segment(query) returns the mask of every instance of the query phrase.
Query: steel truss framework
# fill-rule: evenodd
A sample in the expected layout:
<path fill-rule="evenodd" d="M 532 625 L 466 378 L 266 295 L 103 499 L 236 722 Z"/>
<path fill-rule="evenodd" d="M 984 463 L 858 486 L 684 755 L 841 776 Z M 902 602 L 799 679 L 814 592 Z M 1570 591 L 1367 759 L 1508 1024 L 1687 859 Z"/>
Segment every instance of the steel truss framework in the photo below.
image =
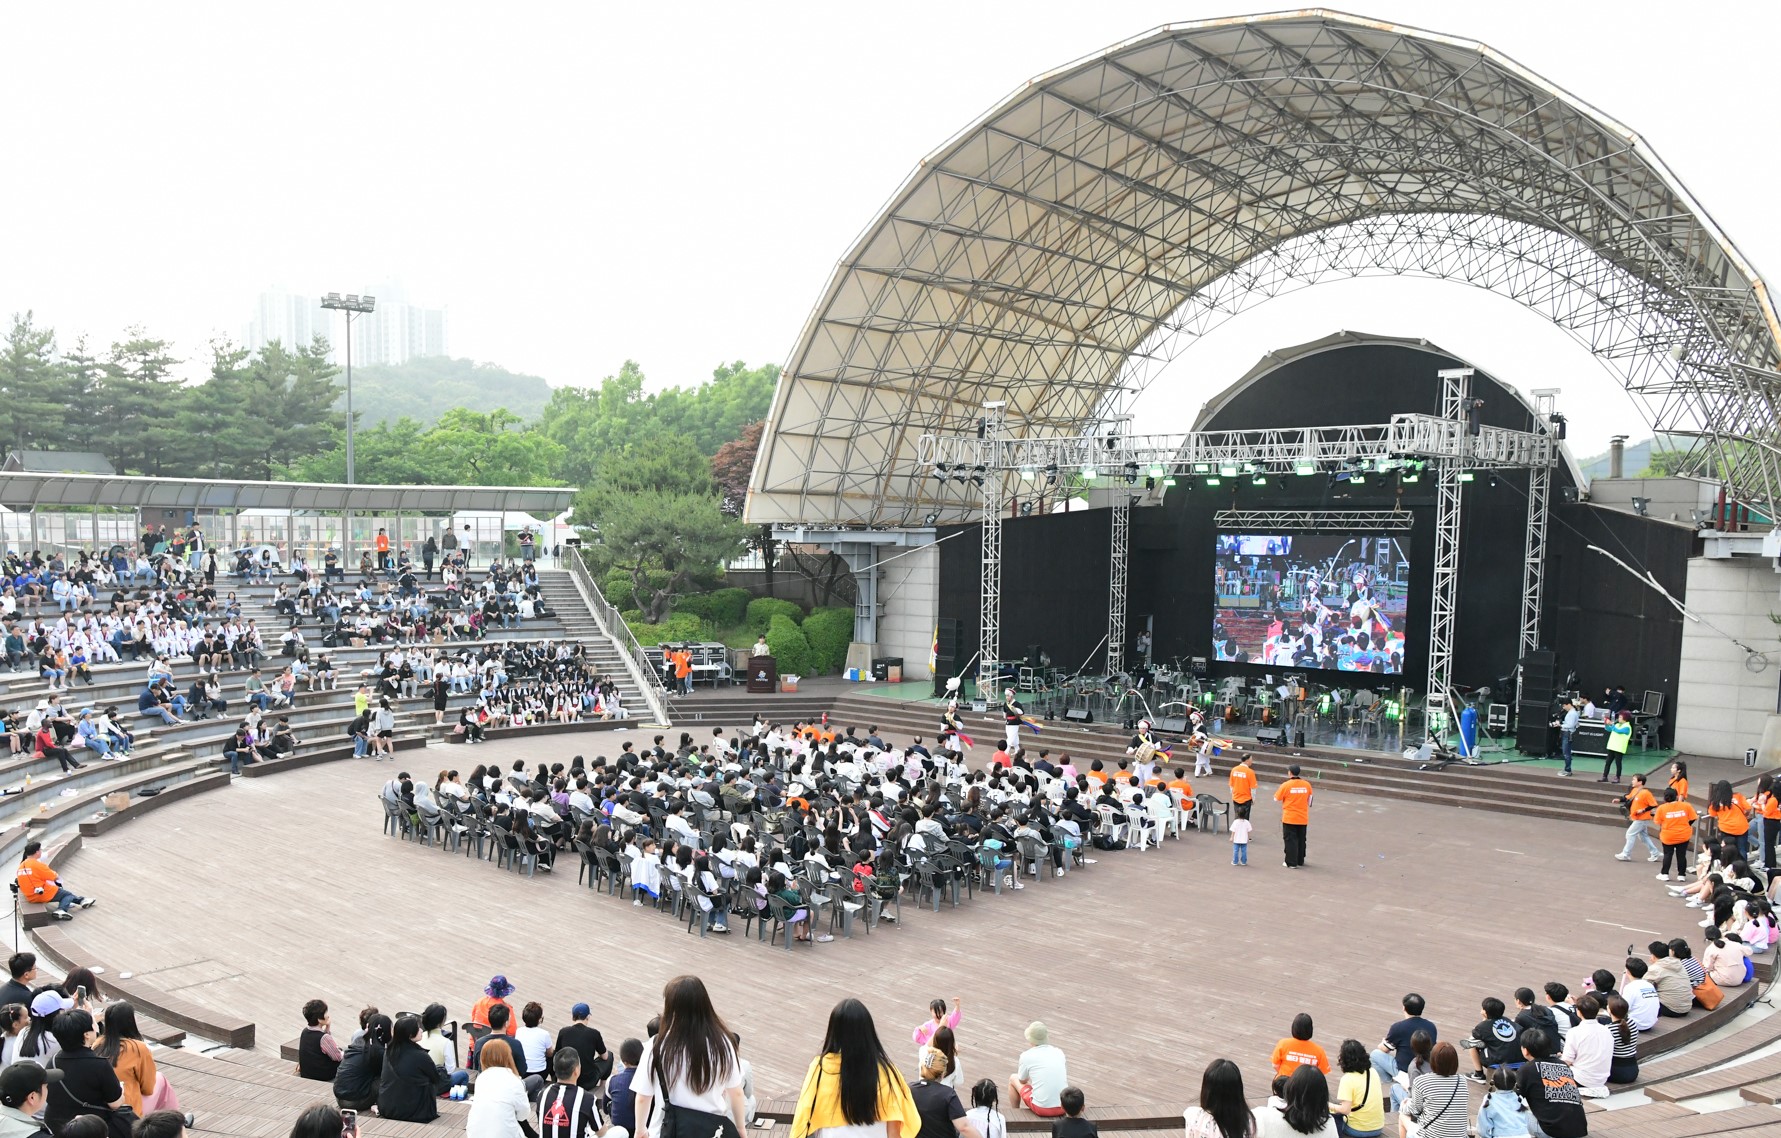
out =
<path fill-rule="evenodd" d="M 1472 468 L 1530 470 L 1520 641 L 1523 656 L 1538 641 L 1551 467 L 1558 457 L 1558 444 L 1548 430 L 1553 398 L 1546 391 L 1536 395 L 1534 431 L 1480 426 L 1471 434 L 1467 419 L 1474 368 L 1441 370 L 1441 415 L 1395 415 L 1390 424 L 1191 433 L 1185 436 L 1129 436 L 1118 423 L 1108 433 L 1074 437 L 1008 439 L 1001 405 L 986 406 L 976 436 L 921 436 L 916 450 L 936 482 L 970 483 L 980 491 L 981 546 L 979 688 L 990 691 L 1000 663 L 1002 523 L 1009 504 L 1011 479 L 1056 481 L 1065 473 L 1112 478 L 1107 672 L 1122 671 L 1127 609 L 1130 517 L 1139 477 L 1156 489 L 1178 475 L 1297 474 L 1341 470 L 1384 470 L 1408 462 L 1433 463 L 1437 493 L 1436 528 L 1425 695 L 1425 723 L 1435 732 L 1450 721 L 1451 668 L 1457 613 L 1463 483 Z M 1219 528 L 1408 529 L 1410 515 L 1401 511 L 1219 511 Z"/>
<path fill-rule="evenodd" d="M 971 517 L 980 496 L 915 466 L 916 438 L 971 430 L 985 401 L 1005 400 L 1011 432 L 1026 437 L 1087 435 L 1209 329 L 1262 301 L 1320 281 L 1368 275 L 1417 276 L 1469 283 L 1513 299 L 1564 328 L 1616 373 L 1656 430 L 1697 437 L 1696 459 L 1748 501 L 1772 502 L 1781 486 L 1781 391 L 1775 310 L 1761 280 L 1646 144 L 1626 128 L 1478 43 L 1329 12 L 1311 11 L 1165 27 L 1033 80 L 926 159 L 846 254 L 811 314 L 780 382 L 746 508 L 751 521 L 893 526 Z"/>
<path fill-rule="evenodd" d="M 1214 512 L 1215 528 L 1240 532 L 1269 533 L 1277 531 L 1363 530 L 1398 532 L 1410 530 L 1413 526 L 1413 515 L 1405 510 L 1379 511 L 1353 510 L 1229 510 Z"/>

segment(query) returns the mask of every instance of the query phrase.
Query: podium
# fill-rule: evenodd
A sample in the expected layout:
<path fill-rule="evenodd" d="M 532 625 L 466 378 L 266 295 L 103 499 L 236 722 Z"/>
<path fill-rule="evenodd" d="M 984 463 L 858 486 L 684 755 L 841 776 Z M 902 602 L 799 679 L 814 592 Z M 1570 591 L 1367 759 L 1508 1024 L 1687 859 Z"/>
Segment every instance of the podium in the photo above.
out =
<path fill-rule="evenodd" d="M 778 675 L 776 661 L 773 656 L 750 656 L 747 668 L 746 690 L 750 693 L 772 693 L 778 689 Z"/>

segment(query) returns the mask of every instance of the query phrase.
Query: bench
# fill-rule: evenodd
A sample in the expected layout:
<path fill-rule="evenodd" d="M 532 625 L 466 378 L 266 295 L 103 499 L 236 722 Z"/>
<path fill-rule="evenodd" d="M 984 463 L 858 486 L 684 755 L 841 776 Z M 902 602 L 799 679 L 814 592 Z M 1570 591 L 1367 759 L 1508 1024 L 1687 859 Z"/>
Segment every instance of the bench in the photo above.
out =
<path fill-rule="evenodd" d="M 137 977 L 123 979 L 115 973 L 108 973 L 104 982 L 108 991 L 130 1002 L 140 1013 L 145 1012 L 166 1025 L 237 1048 L 253 1048 L 256 1025 L 211 1010 L 183 997 L 158 990 Z M 64 970 L 79 966 L 90 966 L 94 963 L 72 939 L 68 928 L 57 923 L 36 931 L 36 939 L 42 952 Z"/>
<path fill-rule="evenodd" d="M 495 727 L 485 728 L 485 741 L 494 742 L 502 739 L 598 731 L 613 731 L 635 726 L 637 721 L 633 719 L 620 720 L 583 720 L 570 723 L 549 723 L 535 724 L 519 727 Z M 452 744 L 462 744 L 466 742 L 465 736 L 448 727 L 443 736 L 444 743 Z"/>
<path fill-rule="evenodd" d="M 79 833 L 84 836 L 98 836 L 145 813 L 198 794 L 227 785 L 229 778 L 226 772 L 211 772 L 167 788 L 157 795 L 146 797 L 133 797 L 126 809 L 111 812 L 98 818 L 82 821 L 79 825 Z"/>
<path fill-rule="evenodd" d="M 119 791 L 133 793 L 142 788 L 170 782 L 183 776 L 201 772 L 204 765 L 178 752 L 167 756 L 166 763 L 127 777 L 93 785 L 83 793 L 46 803 L 27 818 L 26 825 L 34 829 L 51 827 L 66 823 L 100 807 L 105 795 Z"/>
<path fill-rule="evenodd" d="M 25 901 L 21 895 L 20 902 L 21 928 L 29 930 L 41 929 L 56 923 L 51 915 L 52 906 Z M 58 844 L 50 847 L 43 853 L 42 860 L 52 868 L 58 868 L 59 864 L 79 849 L 82 841 L 81 835 L 77 833 L 68 836 Z"/>
<path fill-rule="evenodd" d="M 243 766 L 241 772 L 243 777 L 258 778 L 284 771 L 298 769 L 319 764 L 354 758 L 352 744 L 340 744 L 307 751 L 300 750 L 292 755 L 274 760 L 264 760 Z M 425 738 L 420 736 L 396 737 L 393 748 L 398 751 L 422 748 L 427 744 Z"/>

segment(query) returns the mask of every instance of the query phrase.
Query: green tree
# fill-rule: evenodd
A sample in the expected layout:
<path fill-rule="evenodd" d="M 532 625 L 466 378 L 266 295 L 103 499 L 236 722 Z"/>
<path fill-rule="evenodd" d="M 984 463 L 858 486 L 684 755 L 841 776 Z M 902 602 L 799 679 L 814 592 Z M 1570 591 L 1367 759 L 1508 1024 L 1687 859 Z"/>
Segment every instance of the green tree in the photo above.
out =
<path fill-rule="evenodd" d="M 486 412 L 504 408 L 528 422 L 536 422 L 553 394 L 547 381 L 539 376 L 512 372 L 494 364 L 443 356 L 414 358 L 398 365 L 360 365 L 354 367 L 354 408 L 360 427 L 369 427 L 406 416 L 423 423 L 433 422 L 455 407 Z M 344 412 L 344 389 L 338 388 L 336 411 Z"/>
<path fill-rule="evenodd" d="M 635 361 L 626 360 L 617 375 L 605 377 L 597 388 L 561 387 L 554 390 L 540 418 L 539 428 L 548 439 L 564 448 L 564 461 L 558 472 L 562 480 L 585 487 L 593 484 L 598 474 L 602 457 L 618 448 L 639 431 L 652 413 L 643 391 L 644 376 Z"/>
<path fill-rule="evenodd" d="M 554 482 L 553 472 L 564 463 L 564 448 L 539 431 L 524 428 L 519 417 L 501 407 L 487 413 L 456 407 L 442 415 L 437 425 L 420 440 L 424 462 L 450 474 L 451 483 L 469 485 L 546 485 Z"/>
<path fill-rule="evenodd" d="M 405 417 L 355 432 L 355 477 L 360 483 L 382 485 L 436 485 L 450 480 L 432 464 L 440 457 L 436 452 L 424 452 L 422 442 L 428 428 L 414 420 Z M 279 477 L 292 481 L 336 483 L 345 481 L 344 427 L 327 429 L 328 448 L 287 463 L 278 473 Z"/>
<path fill-rule="evenodd" d="M 99 400 L 99 390 L 104 372 L 103 362 L 90 351 L 86 335 L 76 337 L 73 348 L 63 356 L 63 387 L 62 396 L 65 406 L 74 413 L 66 416 L 63 429 L 63 443 L 70 450 L 89 451 L 99 449 L 99 423 L 91 412 Z"/>
<path fill-rule="evenodd" d="M 589 550 L 596 571 L 605 572 L 615 568 L 626 570 L 632 582 L 636 606 L 649 624 L 659 623 L 671 608 L 674 598 L 688 590 L 695 580 L 715 578 L 743 546 L 741 524 L 721 513 L 715 493 L 656 488 L 634 489 L 603 480 L 579 496 L 573 520 L 577 526 L 597 528 L 600 541 Z"/>
<path fill-rule="evenodd" d="M 13 315 L 12 325 L 0 349 L 0 441 L 7 449 L 54 449 L 60 445 L 66 406 L 64 372 L 56 358 L 54 330 L 34 324 L 33 312 Z"/>
<path fill-rule="evenodd" d="M 149 336 L 138 326 L 126 331 L 126 339 L 112 344 L 96 389 L 94 415 L 101 427 L 98 437 L 107 442 L 108 454 L 118 471 L 151 475 L 174 475 L 181 450 L 172 427 L 187 391 L 172 373 L 180 361 L 172 356 L 170 342 Z"/>

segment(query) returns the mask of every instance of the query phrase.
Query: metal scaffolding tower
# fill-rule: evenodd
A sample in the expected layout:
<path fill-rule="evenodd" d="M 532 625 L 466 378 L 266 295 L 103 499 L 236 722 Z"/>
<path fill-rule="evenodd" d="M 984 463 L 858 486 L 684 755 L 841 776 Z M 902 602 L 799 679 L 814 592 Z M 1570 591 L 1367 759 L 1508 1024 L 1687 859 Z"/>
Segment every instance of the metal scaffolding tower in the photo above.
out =
<path fill-rule="evenodd" d="M 1550 464 L 1531 467 L 1529 474 L 1527 509 L 1527 532 L 1525 540 L 1521 623 L 1518 662 L 1539 649 L 1551 482 L 1551 468 Z M 1557 389 L 1541 389 L 1533 391 L 1536 429 L 1545 430 L 1554 420 Z M 1521 672 L 1517 666 L 1514 708 L 1519 709 L 1522 691 Z"/>
<path fill-rule="evenodd" d="M 979 697 L 992 701 L 1000 662 L 1001 572 L 1003 549 L 1002 521 L 1007 508 L 1006 471 L 989 470 L 980 462 L 974 465 L 971 475 L 982 493 L 980 589 L 980 642 L 977 685 Z M 1001 404 L 988 404 L 979 423 L 979 441 L 999 440 L 1003 427 Z"/>
<path fill-rule="evenodd" d="M 1121 490 L 1115 492 L 1111 519 L 1107 672 L 1111 674 L 1123 671 L 1124 644 L 1126 631 L 1129 545 L 1131 513 L 1134 494 Z"/>
<path fill-rule="evenodd" d="M 1459 565 L 1458 537 L 1462 513 L 1462 474 L 1471 438 L 1466 432 L 1466 418 L 1470 402 L 1470 382 L 1475 370 L 1465 368 L 1441 370 L 1438 374 L 1442 382 L 1441 420 L 1454 429 L 1457 447 L 1435 459 L 1437 496 L 1435 561 L 1433 567 L 1425 697 L 1425 726 L 1430 733 L 1444 733 L 1447 721 L 1456 612 Z"/>

